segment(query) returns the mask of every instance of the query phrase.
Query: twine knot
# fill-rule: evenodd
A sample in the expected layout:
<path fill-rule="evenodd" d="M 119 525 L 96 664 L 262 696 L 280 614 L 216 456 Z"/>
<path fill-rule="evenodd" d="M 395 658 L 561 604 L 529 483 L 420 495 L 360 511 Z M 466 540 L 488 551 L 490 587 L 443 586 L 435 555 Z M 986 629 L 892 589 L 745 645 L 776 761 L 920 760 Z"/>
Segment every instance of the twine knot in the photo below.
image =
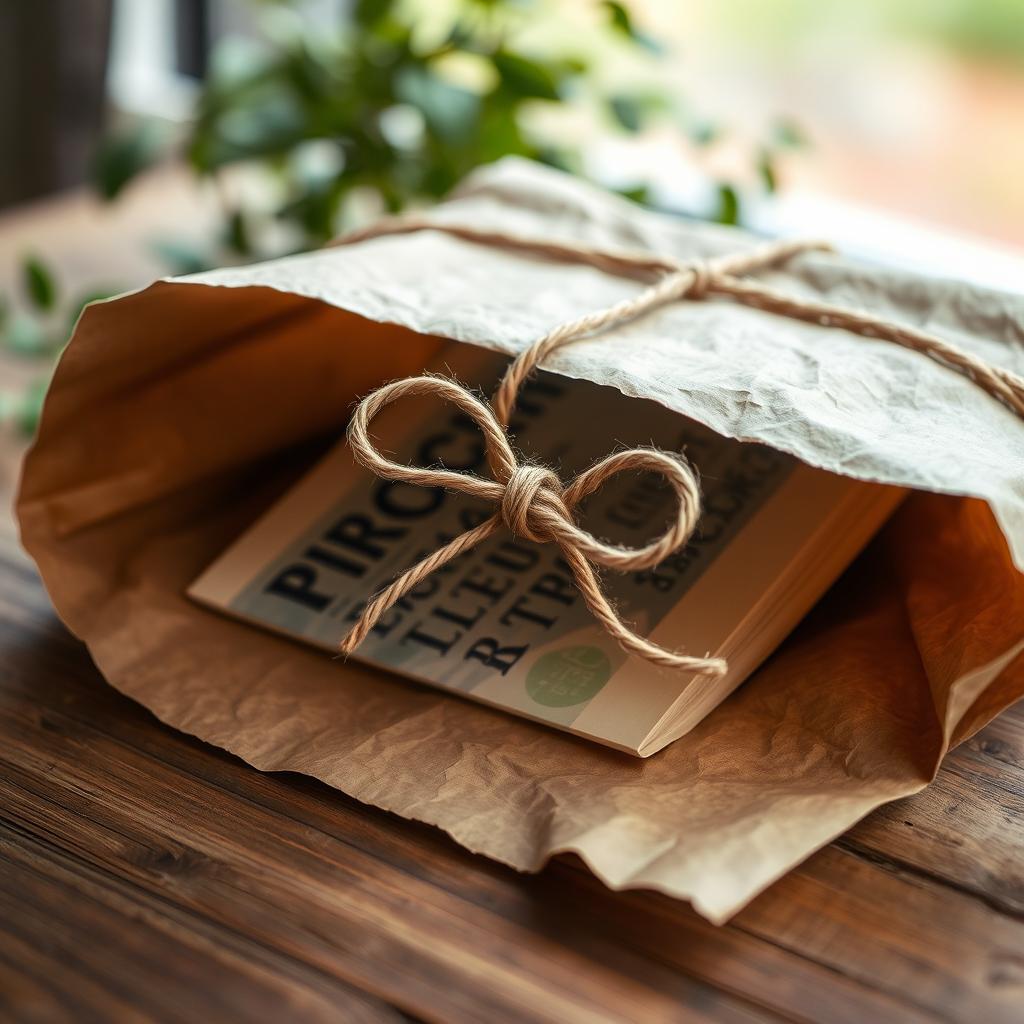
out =
<path fill-rule="evenodd" d="M 680 296 L 697 301 L 705 299 L 711 291 L 715 280 L 715 270 L 709 261 L 703 260 L 694 260 L 683 268 L 680 272 L 681 283 Z"/>
<path fill-rule="evenodd" d="M 515 536 L 536 543 L 545 543 L 554 539 L 550 527 L 552 516 L 565 521 L 571 521 L 571 512 L 563 500 L 563 487 L 557 475 L 548 468 L 530 464 L 519 464 L 506 484 L 500 507 L 503 522 Z"/>
<path fill-rule="evenodd" d="M 340 647 L 344 655 L 356 648 L 388 609 L 427 576 L 505 526 L 523 540 L 557 544 L 591 613 L 625 650 L 656 665 L 721 676 L 727 668 L 724 660 L 669 651 L 638 635 L 621 620 L 603 593 L 594 565 L 630 572 L 651 568 L 686 543 L 700 518 L 700 499 L 696 477 L 682 456 L 652 449 L 634 449 L 609 455 L 564 485 L 548 467 L 519 463 L 506 432 L 518 393 L 531 373 L 558 348 L 681 299 L 699 300 L 718 295 L 778 315 L 847 330 L 916 350 L 963 375 L 1024 418 L 1024 381 L 1017 373 L 992 365 L 934 335 L 862 312 L 786 295 L 742 276 L 777 266 L 806 251 L 831 249 L 826 243 L 802 240 L 779 242 L 710 260 L 685 263 L 641 253 L 608 252 L 566 242 L 524 239 L 479 229 L 412 218 L 383 220 L 340 241 L 350 243 L 389 234 L 432 229 L 475 243 L 508 247 L 543 257 L 581 262 L 607 272 L 629 275 L 658 273 L 658 279 L 634 297 L 556 327 L 522 351 L 510 365 L 488 405 L 454 381 L 442 377 L 418 376 L 386 385 L 361 400 L 350 422 L 348 436 L 354 460 L 381 478 L 453 490 L 491 501 L 497 511 L 480 525 L 461 534 L 413 566 L 370 601 Z M 451 402 L 475 420 L 483 433 L 493 479 L 436 468 L 404 466 L 384 458 L 369 439 L 369 424 L 379 410 L 401 396 L 429 393 Z M 668 481 L 677 498 L 676 513 L 663 534 L 642 548 L 622 548 L 594 537 L 575 523 L 574 508 L 612 475 L 626 469 L 659 473 Z"/>

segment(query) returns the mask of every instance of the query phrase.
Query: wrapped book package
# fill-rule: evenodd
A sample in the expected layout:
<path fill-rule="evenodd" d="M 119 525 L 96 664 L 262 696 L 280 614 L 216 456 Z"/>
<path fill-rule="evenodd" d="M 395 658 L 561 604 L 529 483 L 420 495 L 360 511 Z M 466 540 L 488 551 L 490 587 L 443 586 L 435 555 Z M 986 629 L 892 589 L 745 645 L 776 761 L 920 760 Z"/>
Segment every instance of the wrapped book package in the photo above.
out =
<path fill-rule="evenodd" d="M 556 852 L 576 851 L 609 886 L 647 886 L 687 899 L 710 920 L 723 921 L 766 885 L 880 804 L 925 787 L 945 754 L 1024 692 L 1024 421 L 965 376 L 899 345 L 717 299 L 675 302 L 554 353 L 544 368 L 650 399 L 725 436 L 762 443 L 829 472 L 914 490 L 882 532 L 781 648 L 746 684 L 683 739 L 644 761 L 350 661 L 344 662 L 202 608 L 184 596 L 187 585 L 342 432 L 355 400 L 386 381 L 419 373 L 450 340 L 514 355 L 555 325 L 637 294 L 636 279 L 568 260 L 544 259 L 500 243 L 503 234 L 693 260 L 745 250 L 755 244 L 745 234 L 649 213 L 556 172 L 510 160 L 479 172 L 430 217 L 490 235 L 487 246 L 440 230 L 388 235 L 266 264 L 167 281 L 87 310 L 56 372 L 17 502 L 22 534 L 62 618 L 85 641 L 108 681 L 169 724 L 235 753 L 260 769 L 305 772 L 369 804 L 436 825 L 473 851 L 534 871 Z M 807 254 L 762 278 L 799 299 L 822 300 L 925 329 L 999 368 L 1024 371 L 1024 298 L 857 264 L 831 254 Z"/>

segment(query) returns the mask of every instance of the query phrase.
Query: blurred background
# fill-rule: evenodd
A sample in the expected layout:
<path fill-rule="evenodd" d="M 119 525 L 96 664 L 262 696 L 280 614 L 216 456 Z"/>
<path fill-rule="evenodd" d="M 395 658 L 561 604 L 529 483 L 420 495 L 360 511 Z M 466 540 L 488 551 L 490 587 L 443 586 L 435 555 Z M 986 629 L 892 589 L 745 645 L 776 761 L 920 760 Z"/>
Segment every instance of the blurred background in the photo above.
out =
<path fill-rule="evenodd" d="M 551 163 L 659 208 L 772 233 L 825 235 L 863 255 L 1019 290 L 1024 277 L 1024 5 L 1019 0 L 289 0 L 0 0 L 0 415 L 8 434 L 31 435 L 50 368 L 84 302 L 144 284 L 154 277 L 307 249 L 379 213 L 434 201 L 475 166 L 514 153 Z"/>

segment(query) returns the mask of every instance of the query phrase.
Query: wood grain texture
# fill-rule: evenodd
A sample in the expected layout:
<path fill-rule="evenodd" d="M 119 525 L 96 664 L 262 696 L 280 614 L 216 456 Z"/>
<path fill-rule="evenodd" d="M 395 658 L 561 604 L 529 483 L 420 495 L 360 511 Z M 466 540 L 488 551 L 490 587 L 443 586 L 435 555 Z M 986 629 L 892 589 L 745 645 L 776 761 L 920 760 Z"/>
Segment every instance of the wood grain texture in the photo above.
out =
<path fill-rule="evenodd" d="M 862 1021 L 953 1020 L 1020 1021 L 1024 995 L 1024 923 L 1021 866 L 1024 849 L 1024 715 L 1012 710 L 950 757 L 933 788 L 878 812 L 775 886 L 725 928 L 714 928 L 678 902 L 650 893 L 611 894 L 571 857 L 530 878 L 468 854 L 437 831 L 363 806 L 309 779 L 286 774 L 260 774 L 231 756 L 171 730 L 105 685 L 82 648 L 56 620 L 33 571 L 8 535 L 0 544 L 0 1014 L 11 1020 L 398 1020 L 487 1021 L 780 1020 Z"/>

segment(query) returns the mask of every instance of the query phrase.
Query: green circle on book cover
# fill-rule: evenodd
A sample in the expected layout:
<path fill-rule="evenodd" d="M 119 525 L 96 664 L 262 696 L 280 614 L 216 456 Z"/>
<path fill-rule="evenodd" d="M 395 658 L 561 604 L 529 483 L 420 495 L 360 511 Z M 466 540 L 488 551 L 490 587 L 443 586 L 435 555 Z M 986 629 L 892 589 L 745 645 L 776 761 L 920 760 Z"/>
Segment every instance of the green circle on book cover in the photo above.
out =
<path fill-rule="evenodd" d="M 527 692 L 537 703 L 547 707 L 569 707 L 586 701 L 595 696 L 610 678 L 611 666 L 607 657 L 601 649 L 593 646 L 574 646 L 543 654 L 529 670 L 526 681 Z"/>

